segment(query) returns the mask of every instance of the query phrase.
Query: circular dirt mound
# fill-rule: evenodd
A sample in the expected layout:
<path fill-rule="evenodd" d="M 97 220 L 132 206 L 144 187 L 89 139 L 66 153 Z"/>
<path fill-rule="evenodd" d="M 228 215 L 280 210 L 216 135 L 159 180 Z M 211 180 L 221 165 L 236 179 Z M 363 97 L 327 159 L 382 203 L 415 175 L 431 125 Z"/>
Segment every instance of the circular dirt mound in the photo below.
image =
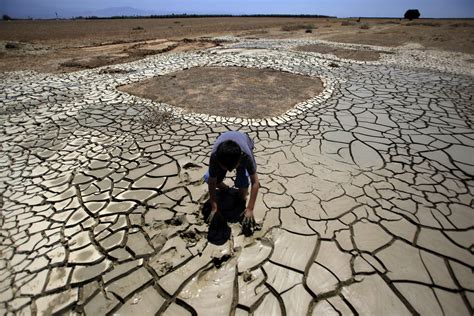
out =
<path fill-rule="evenodd" d="M 191 112 L 228 117 L 253 118 L 261 118 L 277 116 L 292 108 L 298 103 L 314 97 L 323 91 L 323 85 L 320 79 L 268 69 L 255 69 L 232 67 L 221 68 L 217 67 L 201 67 L 168 74 L 137 83 L 120 87 L 120 90 L 140 97 L 177 106 Z"/>

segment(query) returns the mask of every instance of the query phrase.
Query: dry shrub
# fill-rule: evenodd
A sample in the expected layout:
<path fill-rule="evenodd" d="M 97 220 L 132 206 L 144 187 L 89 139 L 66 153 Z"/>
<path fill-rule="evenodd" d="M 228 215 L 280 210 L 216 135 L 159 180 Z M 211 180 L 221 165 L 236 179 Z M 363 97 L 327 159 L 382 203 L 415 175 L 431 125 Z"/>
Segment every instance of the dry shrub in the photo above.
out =
<path fill-rule="evenodd" d="M 138 27 L 134 27 L 133 30 L 144 30 L 144 28 L 140 26 L 136 26 Z"/>
<path fill-rule="evenodd" d="M 457 28 L 460 27 L 474 27 L 474 24 L 472 24 L 464 22 L 459 22 L 457 23 L 453 23 L 448 25 L 451 27 Z"/>
<path fill-rule="evenodd" d="M 145 112 L 143 116 L 143 117 L 140 118 L 141 123 L 144 125 L 152 127 L 169 126 L 170 124 L 173 120 L 173 114 L 169 111 L 164 110 L 154 107 L 150 107 L 152 108 L 147 108 L 146 114 Z"/>
<path fill-rule="evenodd" d="M 356 25 L 356 22 L 350 21 L 342 21 L 341 24 L 341 26 L 352 26 Z"/>
<path fill-rule="evenodd" d="M 284 31 L 296 31 L 304 29 L 307 30 L 312 30 L 318 28 L 312 24 L 291 24 L 293 25 L 288 25 L 282 26 L 281 30 Z"/>
<path fill-rule="evenodd" d="M 364 29 L 365 30 L 370 29 L 370 26 L 367 24 L 362 24 L 360 27 L 360 29 Z"/>
<path fill-rule="evenodd" d="M 421 26 L 436 27 L 440 27 L 441 25 L 440 23 L 436 22 L 431 22 L 425 21 L 427 22 L 409 22 L 404 25 L 409 26 Z"/>
<path fill-rule="evenodd" d="M 85 66 L 81 63 L 76 61 L 67 61 L 62 63 L 59 65 L 63 67 L 80 68 L 82 68 Z"/>
<path fill-rule="evenodd" d="M 9 42 L 5 44 L 5 48 L 8 49 L 17 49 L 21 46 L 17 43 Z"/>
<path fill-rule="evenodd" d="M 260 29 L 259 30 L 255 30 L 247 31 L 243 32 L 242 35 L 249 36 L 256 35 L 267 34 L 269 33 L 268 30 Z M 220 46 L 220 42 L 219 44 L 216 45 L 219 46 Z"/>

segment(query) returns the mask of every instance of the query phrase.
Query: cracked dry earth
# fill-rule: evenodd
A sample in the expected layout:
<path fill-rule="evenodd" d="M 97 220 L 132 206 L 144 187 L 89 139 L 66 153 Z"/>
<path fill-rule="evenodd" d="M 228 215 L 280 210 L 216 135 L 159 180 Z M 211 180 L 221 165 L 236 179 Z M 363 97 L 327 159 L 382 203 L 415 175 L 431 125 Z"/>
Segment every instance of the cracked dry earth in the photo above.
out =
<path fill-rule="evenodd" d="M 227 44 L 216 49 L 151 57 L 115 67 L 121 71 L 109 72 L 98 69 L 59 75 L 18 72 L 1 74 L 0 178 L 1 212 L 0 310 L 2 314 L 46 314 L 68 312 L 95 315 L 103 314 L 228 315 L 320 315 L 345 314 L 399 315 L 419 313 L 429 315 L 472 315 L 474 302 L 473 257 L 473 197 L 474 184 L 473 69 L 456 62 L 456 58 L 420 55 L 415 51 L 396 51 L 377 62 L 356 62 L 294 49 L 300 45 L 318 44 L 309 41 L 253 40 Z M 326 86 L 322 94 L 309 100 L 298 100 L 296 107 L 280 117 L 261 120 L 216 117 L 183 112 L 173 105 L 159 104 L 118 91 L 118 86 L 185 69 L 205 66 L 267 68 L 321 78 Z M 263 229 L 246 239 L 235 224 L 231 240 L 219 247 L 208 243 L 200 208 L 206 197 L 206 186 L 201 183 L 211 146 L 220 133 L 228 130 L 246 131 L 256 142 L 255 154 L 262 186 L 254 212 Z M 174 113 L 169 125 L 153 126 L 142 124 L 154 107 Z"/>

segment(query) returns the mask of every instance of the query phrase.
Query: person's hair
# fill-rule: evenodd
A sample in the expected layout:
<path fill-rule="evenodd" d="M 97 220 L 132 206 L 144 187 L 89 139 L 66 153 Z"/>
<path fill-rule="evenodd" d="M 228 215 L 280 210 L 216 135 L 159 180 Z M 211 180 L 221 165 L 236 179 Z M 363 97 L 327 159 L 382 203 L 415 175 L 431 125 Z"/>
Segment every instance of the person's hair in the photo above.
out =
<path fill-rule="evenodd" d="M 217 148 L 216 153 L 217 161 L 228 170 L 235 168 L 237 165 L 241 156 L 242 151 L 237 143 L 231 140 L 228 140 L 221 143 Z"/>

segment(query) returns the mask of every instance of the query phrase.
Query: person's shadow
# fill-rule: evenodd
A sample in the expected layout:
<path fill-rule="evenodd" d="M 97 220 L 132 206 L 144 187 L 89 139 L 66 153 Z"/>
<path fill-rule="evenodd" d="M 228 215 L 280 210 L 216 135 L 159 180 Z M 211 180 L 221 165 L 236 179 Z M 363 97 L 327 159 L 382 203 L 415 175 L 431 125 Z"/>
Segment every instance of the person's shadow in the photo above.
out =
<path fill-rule="evenodd" d="M 209 242 L 216 245 L 223 245 L 230 237 L 231 233 L 231 229 L 227 223 L 235 223 L 241 221 L 243 212 L 245 211 L 246 206 L 246 202 L 239 197 L 239 190 L 235 188 L 231 188 L 223 191 L 217 189 L 216 195 L 219 212 L 217 213 L 209 224 L 208 237 Z M 210 199 L 203 204 L 202 212 L 205 220 L 208 218 L 211 212 L 211 208 Z"/>

